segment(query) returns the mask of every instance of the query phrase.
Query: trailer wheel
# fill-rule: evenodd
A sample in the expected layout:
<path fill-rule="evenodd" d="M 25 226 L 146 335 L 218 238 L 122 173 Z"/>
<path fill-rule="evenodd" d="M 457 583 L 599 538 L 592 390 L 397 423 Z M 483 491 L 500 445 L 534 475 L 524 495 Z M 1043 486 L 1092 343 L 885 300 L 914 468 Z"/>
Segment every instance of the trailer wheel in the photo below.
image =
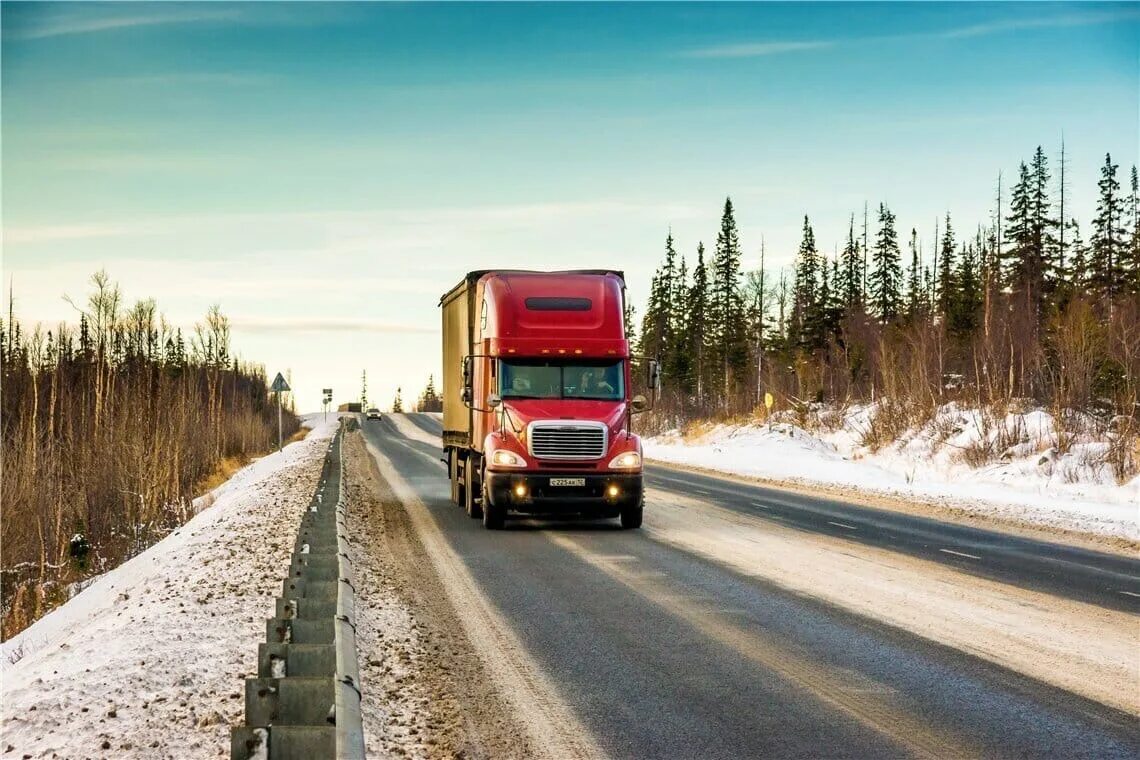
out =
<path fill-rule="evenodd" d="M 459 478 L 458 469 L 458 453 L 456 449 L 448 449 L 448 462 L 451 496 L 452 503 L 456 505 L 463 505 L 463 500 L 462 485 Z"/>
<path fill-rule="evenodd" d="M 643 519 L 643 505 L 639 504 L 635 506 L 622 509 L 620 513 L 620 523 L 622 529 L 637 529 L 641 527 Z"/>
<path fill-rule="evenodd" d="M 464 467 L 464 478 L 462 486 L 463 494 L 463 502 L 466 514 L 471 518 L 476 519 L 483 517 L 483 510 L 476 499 L 476 495 L 479 491 L 479 486 L 475 479 L 475 461 L 473 457 L 468 457 Z"/>

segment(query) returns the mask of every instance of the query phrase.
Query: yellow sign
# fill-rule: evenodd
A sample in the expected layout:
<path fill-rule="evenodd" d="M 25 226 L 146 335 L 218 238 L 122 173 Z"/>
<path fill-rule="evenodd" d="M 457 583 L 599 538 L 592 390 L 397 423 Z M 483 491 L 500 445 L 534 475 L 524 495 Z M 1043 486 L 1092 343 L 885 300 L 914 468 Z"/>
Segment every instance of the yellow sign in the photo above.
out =
<path fill-rule="evenodd" d="M 774 404 L 774 397 L 770 392 L 766 392 L 764 396 L 764 402 L 766 409 L 771 410 Z"/>

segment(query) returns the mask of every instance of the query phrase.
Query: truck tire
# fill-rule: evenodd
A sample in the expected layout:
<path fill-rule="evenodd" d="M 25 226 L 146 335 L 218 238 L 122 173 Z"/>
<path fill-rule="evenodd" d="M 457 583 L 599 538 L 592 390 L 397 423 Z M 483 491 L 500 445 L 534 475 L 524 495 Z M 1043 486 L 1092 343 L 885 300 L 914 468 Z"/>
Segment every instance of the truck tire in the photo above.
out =
<path fill-rule="evenodd" d="M 452 448 L 448 450 L 448 463 L 451 494 L 451 499 L 452 503 L 458 506 L 463 505 L 463 501 L 462 486 L 459 479 L 458 472 L 458 454 L 457 450 Z"/>
<path fill-rule="evenodd" d="M 465 464 L 464 471 L 464 479 L 461 487 L 464 499 L 463 502 L 466 514 L 471 518 L 476 519 L 483 517 L 483 511 L 480 505 L 476 499 L 476 494 L 480 493 L 478 485 L 475 481 L 475 461 L 473 457 L 468 457 Z"/>
<path fill-rule="evenodd" d="M 643 505 L 639 504 L 635 506 L 622 509 L 620 515 L 620 520 L 621 528 L 625 530 L 641 528 L 643 518 Z"/>
<path fill-rule="evenodd" d="M 498 506 L 494 505 L 489 497 L 486 485 L 486 479 L 484 476 L 481 480 L 482 504 L 482 514 L 484 527 L 489 530 L 498 530 L 503 528 L 505 524 L 505 507 L 500 505 Z"/>

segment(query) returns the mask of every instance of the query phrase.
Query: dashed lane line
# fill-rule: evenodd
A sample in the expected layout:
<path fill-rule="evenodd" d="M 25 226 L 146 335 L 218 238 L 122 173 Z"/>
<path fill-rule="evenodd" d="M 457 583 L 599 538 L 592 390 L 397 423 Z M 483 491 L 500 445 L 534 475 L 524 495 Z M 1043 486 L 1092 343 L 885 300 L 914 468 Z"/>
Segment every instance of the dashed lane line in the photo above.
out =
<path fill-rule="evenodd" d="M 942 548 L 944 549 L 939 549 L 940 552 L 949 554 L 968 558 L 976 560 L 980 560 L 982 557 L 970 554 L 949 549 Z"/>

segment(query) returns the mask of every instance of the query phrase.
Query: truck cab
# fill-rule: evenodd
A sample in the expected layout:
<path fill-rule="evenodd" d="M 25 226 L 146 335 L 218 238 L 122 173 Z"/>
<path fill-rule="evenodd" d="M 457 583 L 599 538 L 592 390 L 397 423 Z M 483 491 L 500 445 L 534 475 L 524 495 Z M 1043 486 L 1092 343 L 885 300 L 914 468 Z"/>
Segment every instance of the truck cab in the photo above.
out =
<path fill-rule="evenodd" d="M 620 272 L 591 270 L 566 272 L 474 271 L 442 298 L 444 345 L 444 446 L 454 500 L 490 528 L 499 528 L 510 515 L 618 517 L 625 528 L 640 527 L 643 511 L 641 440 L 631 431 L 631 416 L 647 406 L 644 397 L 632 397 L 632 362 L 624 324 L 625 283 Z M 656 381 L 656 362 L 647 363 L 652 388 Z"/>

